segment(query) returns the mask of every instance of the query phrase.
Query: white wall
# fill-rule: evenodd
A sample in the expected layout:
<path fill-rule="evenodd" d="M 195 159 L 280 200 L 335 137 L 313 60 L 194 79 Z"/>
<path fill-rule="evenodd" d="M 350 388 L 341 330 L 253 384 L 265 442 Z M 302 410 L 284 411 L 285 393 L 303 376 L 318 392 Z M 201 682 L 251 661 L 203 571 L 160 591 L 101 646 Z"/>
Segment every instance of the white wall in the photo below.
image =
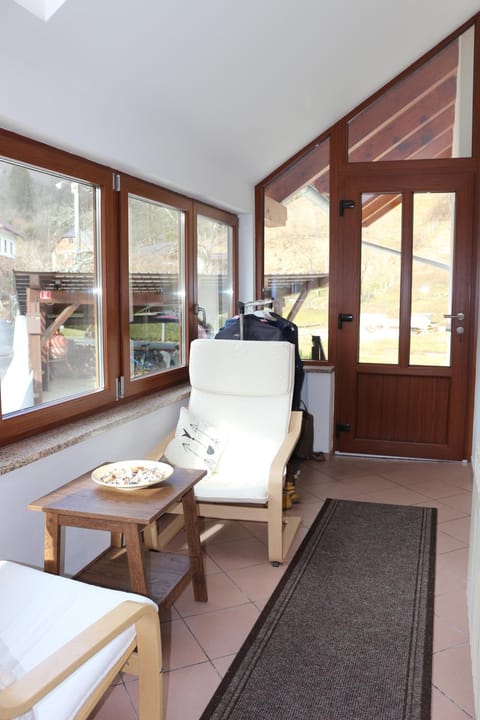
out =
<path fill-rule="evenodd" d="M 477 358 L 474 420 L 472 452 L 473 486 L 471 518 L 468 580 L 467 587 L 467 596 L 472 664 L 474 698 L 477 716 L 480 716 L 480 331 L 477 340 Z"/>
<path fill-rule="evenodd" d="M 16 470 L 0 475 L 0 484 L 3 501 L 0 505 L 0 558 L 17 561 L 38 567 L 43 567 L 43 548 L 44 516 L 43 512 L 34 512 L 27 509 L 28 504 L 59 486 L 107 461 L 140 458 L 174 427 L 177 422 L 181 401 L 175 403 L 115 427 Z M 65 528 L 65 574 L 74 574 L 108 545 L 108 534 L 96 531 Z"/>

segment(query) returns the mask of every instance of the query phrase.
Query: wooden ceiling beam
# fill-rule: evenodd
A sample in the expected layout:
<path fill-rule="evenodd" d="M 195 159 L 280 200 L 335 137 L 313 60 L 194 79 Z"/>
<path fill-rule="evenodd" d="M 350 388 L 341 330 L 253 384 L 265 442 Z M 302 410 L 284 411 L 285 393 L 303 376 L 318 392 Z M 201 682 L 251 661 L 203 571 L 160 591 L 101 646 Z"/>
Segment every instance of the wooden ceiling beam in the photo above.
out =
<path fill-rule="evenodd" d="M 374 196 L 362 205 L 362 226 L 367 227 L 383 216 L 401 203 L 402 198 L 401 194 L 386 193 L 380 194 Z"/>
<path fill-rule="evenodd" d="M 266 195 L 279 202 L 283 201 L 295 192 L 299 190 L 304 186 L 310 184 L 322 174 L 328 177 L 329 163 L 329 141 L 324 141 L 300 158 L 288 168 L 277 178 L 268 185 L 265 190 Z"/>
<path fill-rule="evenodd" d="M 453 104 L 443 110 L 437 115 L 400 139 L 398 143 L 382 155 L 382 160 L 404 160 L 412 158 L 414 154 L 430 143 L 437 137 L 443 134 L 446 128 L 453 126 L 455 109 Z"/>
<path fill-rule="evenodd" d="M 430 94 L 433 89 L 450 78 L 456 80 L 458 64 L 458 41 L 454 41 L 415 71 L 393 85 L 351 120 L 348 124 L 348 131 L 350 152 L 354 151 L 358 143 L 363 143 L 371 134 L 375 134 L 378 130 L 412 105 L 418 105 L 424 96 Z"/>
<path fill-rule="evenodd" d="M 423 128 L 427 128 L 431 122 L 446 108 L 450 107 L 454 113 L 456 94 L 456 79 L 452 77 L 437 86 L 430 92 L 424 95 L 419 103 L 412 103 L 388 122 L 364 139 L 349 156 L 351 162 L 366 162 L 382 160 L 405 159 L 411 154 L 405 151 L 403 144 L 408 137 Z M 444 129 L 439 127 L 439 131 Z"/>
<path fill-rule="evenodd" d="M 448 158 L 452 157 L 453 133 L 453 125 L 449 126 L 446 126 L 445 129 L 428 143 L 419 148 L 411 157 L 411 159 L 419 160 L 426 159 L 435 159 Z"/>

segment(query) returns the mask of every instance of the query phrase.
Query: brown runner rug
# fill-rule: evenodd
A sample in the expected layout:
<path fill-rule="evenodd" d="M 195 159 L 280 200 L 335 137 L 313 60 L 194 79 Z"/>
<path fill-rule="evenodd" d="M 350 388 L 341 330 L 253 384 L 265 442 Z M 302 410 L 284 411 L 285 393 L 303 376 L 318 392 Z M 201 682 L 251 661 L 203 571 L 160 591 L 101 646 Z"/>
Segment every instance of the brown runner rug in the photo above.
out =
<path fill-rule="evenodd" d="M 436 509 L 336 500 L 327 500 L 276 589 L 202 716 L 201 720 L 402 720 L 430 720 Z"/>

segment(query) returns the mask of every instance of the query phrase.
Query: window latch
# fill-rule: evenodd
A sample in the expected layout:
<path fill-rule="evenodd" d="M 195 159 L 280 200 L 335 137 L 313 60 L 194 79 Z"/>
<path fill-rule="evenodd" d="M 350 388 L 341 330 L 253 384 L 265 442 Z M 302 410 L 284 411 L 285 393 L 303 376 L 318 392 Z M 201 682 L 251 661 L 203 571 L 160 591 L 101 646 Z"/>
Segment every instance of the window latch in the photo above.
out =
<path fill-rule="evenodd" d="M 116 400 L 124 399 L 125 395 L 124 394 L 124 376 L 121 376 L 116 378 Z"/>

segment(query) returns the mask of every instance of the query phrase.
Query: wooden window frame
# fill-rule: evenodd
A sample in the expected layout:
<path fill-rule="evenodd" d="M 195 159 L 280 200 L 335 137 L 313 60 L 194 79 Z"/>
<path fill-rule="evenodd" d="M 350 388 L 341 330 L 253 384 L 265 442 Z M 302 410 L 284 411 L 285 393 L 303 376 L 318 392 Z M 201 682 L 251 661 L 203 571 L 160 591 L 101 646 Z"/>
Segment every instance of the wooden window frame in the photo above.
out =
<path fill-rule="evenodd" d="M 102 293 L 102 328 L 104 375 L 104 387 L 84 395 L 26 409 L 0 418 L 0 446 L 31 436 L 107 409 L 124 402 L 170 388 L 188 380 L 188 351 L 191 340 L 196 336 L 196 324 L 193 310 L 196 287 L 195 268 L 196 246 L 196 213 L 223 220 L 234 228 L 233 271 L 235 294 L 237 285 L 237 246 L 238 218 L 234 215 L 161 187 L 48 145 L 6 130 L 0 130 L 0 159 L 24 164 L 30 167 L 79 179 L 97 186 L 100 191 L 100 250 Z M 129 366 L 130 361 L 128 317 L 129 300 L 128 259 L 128 194 L 133 194 L 171 206 L 185 213 L 185 312 L 186 328 L 184 365 L 130 381 Z M 118 389 L 120 377 L 124 379 L 125 393 L 119 398 Z M 119 178 L 120 190 L 114 189 Z"/>

